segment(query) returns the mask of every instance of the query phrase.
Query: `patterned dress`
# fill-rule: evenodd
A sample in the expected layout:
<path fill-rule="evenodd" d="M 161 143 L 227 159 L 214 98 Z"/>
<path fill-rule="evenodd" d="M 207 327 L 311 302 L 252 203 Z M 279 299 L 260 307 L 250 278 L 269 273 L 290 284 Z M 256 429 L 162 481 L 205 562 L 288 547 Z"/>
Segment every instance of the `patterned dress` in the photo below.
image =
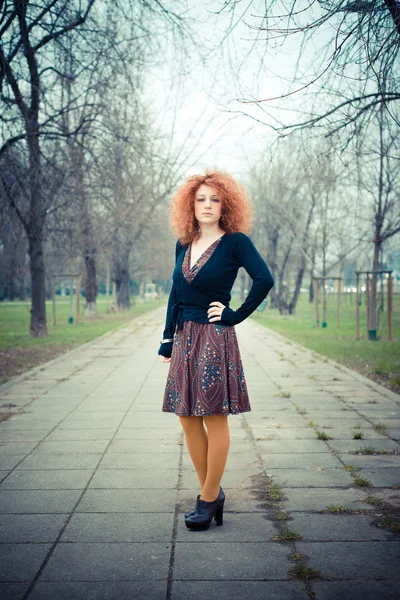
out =
<path fill-rule="evenodd" d="M 185 320 L 182 330 L 177 330 L 174 335 L 169 373 L 166 384 L 162 409 L 163 412 L 172 412 L 179 416 L 208 416 L 214 414 L 237 414 L 251 410 L 243 367 L 234 326 L 220 325 L 218 321 L 210 323 L 199 323 Z M 182 266 L 182 272 L 188 283 L 192 282 L 196 275 L 215 250 L 222 238 L 218 238 L 205 251 L 190 269 L 191 251 L 191 243 L 187 247 Z"/>

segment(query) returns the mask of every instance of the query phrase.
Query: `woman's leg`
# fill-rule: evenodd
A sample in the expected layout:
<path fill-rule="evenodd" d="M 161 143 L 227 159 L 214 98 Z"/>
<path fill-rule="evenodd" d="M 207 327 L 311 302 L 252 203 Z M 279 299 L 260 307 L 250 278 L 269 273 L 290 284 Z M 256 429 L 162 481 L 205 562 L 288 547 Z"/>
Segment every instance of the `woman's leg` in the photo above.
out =
<path fill-rule="evenodd" d="M 230 435 L 228 423 L 228 417 L 225 415 L 216 414 L 207 417 L 203 417 L 208 433 L 207 473 L 203 487 L 200 499 L 208 502 L 212 502 L 218 497 L 220 489 L 220 484 L 224 471 L 230 445 Z"/>
<path fill-rule="evenodd" d="M 202 488 L 206 479 L 207 471 L 208 436 L 203 423 L 203 417 L 199 416 L 179 416 L 184 431 L 187 447 L 198 476 L 201 488 Z"/>

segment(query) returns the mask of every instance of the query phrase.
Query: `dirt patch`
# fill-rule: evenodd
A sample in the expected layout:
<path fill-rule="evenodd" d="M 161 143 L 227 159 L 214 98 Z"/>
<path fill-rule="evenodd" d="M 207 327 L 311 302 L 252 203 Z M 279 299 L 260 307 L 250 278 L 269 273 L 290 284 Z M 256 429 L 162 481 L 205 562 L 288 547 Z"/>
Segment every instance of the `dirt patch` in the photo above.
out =
<path fill-rule="evenodd" d="M 0 351 L 0 383 L 5 383 L 8 379 L 21 374 L 34 367 L 38 366 L 51 360 L 62 354 L 63 354 L 76 347 L 76 344 L 59 344 L 55 343 L 50 345 L 36 346 L 25 348 L 12 348 Z"/>
<path fill-rule="evenodd" d="M 394 374 L 382 373 L 378 373 L 372 372 L 369 365 L 362 365 L 358 362 L 349 360 L 346 365 L 349 369 L 353 370 L 377 383 L 398 394 L 400 394 L 400 371 Z"/>

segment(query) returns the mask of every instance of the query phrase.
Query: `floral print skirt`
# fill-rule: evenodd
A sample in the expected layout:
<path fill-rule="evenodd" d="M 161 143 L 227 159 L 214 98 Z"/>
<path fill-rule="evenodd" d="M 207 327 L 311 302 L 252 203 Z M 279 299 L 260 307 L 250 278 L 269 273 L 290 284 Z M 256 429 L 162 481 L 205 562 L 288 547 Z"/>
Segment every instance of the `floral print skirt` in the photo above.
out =
<path fill-rule="evenodd" d="M 162 411 L 174 413 L 179 416 L 208 416 L 214 414 L 237 414 L 251 410 L 243 367 L 234 326 L 221 325 L 217 323 L 199 323 L 185 320 L 182 330 L 177 330 L 174 335 L 170 366 L 164 396 Z"/>

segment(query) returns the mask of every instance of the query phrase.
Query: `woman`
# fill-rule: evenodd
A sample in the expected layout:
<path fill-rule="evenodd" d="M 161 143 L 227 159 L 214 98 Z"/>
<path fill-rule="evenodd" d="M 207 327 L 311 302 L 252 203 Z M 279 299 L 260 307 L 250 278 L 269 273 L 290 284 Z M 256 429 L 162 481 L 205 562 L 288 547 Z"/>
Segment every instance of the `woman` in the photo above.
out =
<path fill-rule="evenodd" d="M 243 189 L 230 175 L 220 172 L 208 172 L 204 175 L 191 176 L 178 191 L 172 203 L 171 226 L 178 235 L 173 283 L 169 298 L 163 339 L 158 352 L 170 366 L 164 396 L 162 411 L 174 413 L 179 416 L 184 431 L 187 447 L 200 482 L 201 492 L 197 497 L 196 507 L 185 515 L 186 526 L 191 529 L 207 529 L 215 516 L 217 525 L 222 525 L 225 496 L 220 484 L 224 471 L 230 444 L 227 416 L 238 414 L 251 410 L 241 358 L 234 326 L 249 316 L 268 294 L 274 283 L 268 267 L 247 235 L 252 217 L 252 209 Z M 235 311 L 229 307 L 232 286 L 242 265 L 253 280 L 251 289 L 244 303 Z"/>

